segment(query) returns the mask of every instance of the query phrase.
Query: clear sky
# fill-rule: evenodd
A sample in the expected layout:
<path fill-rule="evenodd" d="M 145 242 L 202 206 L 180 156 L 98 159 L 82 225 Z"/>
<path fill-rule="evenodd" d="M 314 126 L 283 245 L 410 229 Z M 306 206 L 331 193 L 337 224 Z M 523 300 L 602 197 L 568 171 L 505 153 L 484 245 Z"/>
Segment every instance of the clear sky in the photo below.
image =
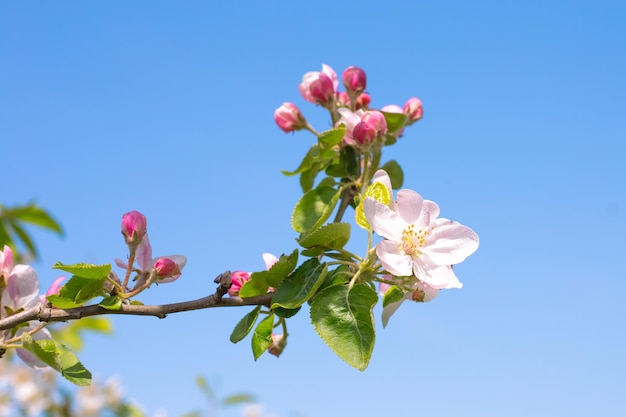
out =
<path fill-rule="evenodd" d="M 122 213 L 135 209 L 147 214 L 154 254 L 185 254 L 190 260 L 179 282 L 153 288 L 141 300 L 148 303 L 183 301 L 214 292 L 213 278 L 224 269 L 263 270 L 262 252 L 291 252 L 296 246 L 288 218 L 300 194 L 297 179 L 282 176 L 280 169 L 294 169 L 314 138 L 309 133 L 286 135 L 273 124 L 272 111 L 286 100 L 296 103 L 319 131 L 329 126 L 324 111 L 304 102 L 296 88 L 303 74 L 329 64 L 339 73 L 350 64 L 365 69 L 375 108 L 420 96 L 426 116 L 383 156 L 399 160 L 405 171 L 405 186 L 440 204 L 442 215 L 472 227 L 481 236 L 480 250 L 455 269 L 465 288 L 445 291 L 430 304 L 404 304 L 383 330 L 377 306 L 377 342 L 369 369 L 361 373 L 340 361 L 315 334 L 305 311 L 291 321 L 289 345 L 279 360 L 267 354 L 254 363 L 248 339 L 234 346 L 228 339 L 234 325 L 250 309 L 201 311 L 158 318 L 114 318 L 115 335 L 89 337 L 80 358 L 98 377 L 120 375 L 127 392 L 152 412 L 163 407 L 173 416 L 204 406 L 194 376 L 204 374 L 220 393 L 253 392 L 278 416 L 396 416 L 463 417 L 626 416 L 625 254 L 626 250 L 626 54 L 625 3 L 618 1 L 478 1 L 322 2 L 264 1 L 0 2 L 0 149 L 3 177 L 0 200 L 6 206 L 35 200 L 63 222 L 66 237 L 35 233 L 43 259 L 35 266 L 45 287 L 58 275 L 48 268 L 57 261 L 107 263 L 126 254 L 119 227 Z M 355 230 L 353 248 L 365 247 L 365 235 Z"/>

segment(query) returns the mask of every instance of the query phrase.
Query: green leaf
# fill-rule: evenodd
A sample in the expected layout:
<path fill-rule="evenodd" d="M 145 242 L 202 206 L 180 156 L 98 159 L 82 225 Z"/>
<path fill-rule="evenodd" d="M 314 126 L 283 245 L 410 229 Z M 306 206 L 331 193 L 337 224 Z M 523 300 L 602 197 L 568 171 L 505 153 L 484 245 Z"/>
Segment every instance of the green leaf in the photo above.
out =
<path fill-rule="evenodd" d="M 257 307 L 247 314 L 238 322 L 233 331 L 230 337 L 230 341 L 233 343 L 237 343 L 245 338 L 252 328 L 258 317 L 261 306 L 257 306 Z"/>
<path fill-rule="evenodd" d="M 298 241 L 300 245 L 306 248 L 320 247 L 332 249 L 342 249 L 349 240 L 351 231 L 350 224 L 346 223 L 329 223 L 307 235 Z"/>
<path fill-rule="evenodd" d="M 390 178 L 391 182 L 392 188 L 396 190 L 401 188 L 403 184 L 404 178 L 403 170 L 398 163 L 394 160 L 390 160 L 384 164 L 381 168 L 387 172 Z"/>
<path fill-rule="evenodd" d="M 222 401 L 222 405 L 226 406 L 244 404 L 250 403 L 255 401 L 255 397 L 253 395 L 247 394 L 236 394 L 225 397 Z"/>
<path fill-rule="evenodd" d="M 305 156 L 296 170 L 290 172 L 284 170 L 280 172 L 287 176 L 291 176 L 299 174 L 310 169 L 312 165 L 315 160 L 319 155 L 320 150 L 318 144 L 314 144 L 309 150 Z"/>
<path fill-rule="evenodd" d="M 325 222 L 330 216 L 339 198 L 340 192 L 331 187 L 323 186 L 319 186 L 312 190 L 305 193 L 296 205 L 292 214 L 291 223 L 294 230 L 301 233 L 306 233 L 319 226 Z"/>
<path fill-rule="evenodd" d="M 321 169 L 321 165 L 316 162 L 312 164 L 310 169 L 303 171 L 300 175 L 299 181 L 301 186 L 302 191 L 305 193 L 311 190 L 313 187 L 315 179 Z"/>
<path fill-rule="evenodd" d="M 74 276 L 63 286 L 62 286 L 58 295 L 51 295 L 47 296 L 48 301 L 50 302 L 56 307 L 64 309 L 77 307 L 96 297 L 101 296 L 103 292 L 103 285 L 106 277 L 97 278 L 97 279 L 78 276 Z"/>
<path fill-rule="evenodd" d="M 120 310 L 122 307 L 122 301 L 120 297 L 116 296 L 106 296 L 98 305 L 108 310 Z"/>
<path fill-rule="evenodd" d="M 301 306 L 294 309 L 286 309 L 281 307 L 277 307 L 273 309 L 274 313 L 279 317 L 288 318 L 292 317 L 297 314 L 300 310 Z"/>
<path fill-rule="evenodd" d="M 204 377 L 200 375 L 199 374 L 196 378 L 196 383 L 201 391 L 203 392 L 209 401 L 211 401 L 215 400 L 216 396 L 215 394 Z"/>
<path fill-rule="evenodd" d="M 111 270 L 111 264 L 98 265 L 82 263 L 67 265 L 58 262 L 51 268 L 61 270 L 72 274 L 81 277 L 91 279 L 99 279 L 107 277 Z"/>
<path fill-rule="evenodd" d="M 327 263 L 321 263 L 317 258 L 313 258 L 306 261 L 287 278 L 283 282 L 276 290 L 272 299 L 272 303 L 271 308 L 281 307 L 287 309 L 294 309 L 300 306 L 312 296 L 322 283 L 327 273 Z"/>
<path fill-rule="evenodd" d="M 345 134 L 345 130 L 346 130 L 345 126 L 339 126 L 341 127 L 331 129 L 323 132 L 319 134 L 318 139 L 319 142 L 326 147 L 330 147 L 339 144 L 342 140 Z"/>
<path fill-rule="evenodd" d="M 390 304 L 400 301 L 404 298 L 404 291 L 399 288 L 398 286 L 392 285 L 386 291 L 383 296 L 383 308 Z"/>
<path fill-rule="evenodd" d="M 268 271 L 260 271 L 254 272 L 250 275 L 250 280 L 244 283 L 239 292 L 239 297 L 243 298 L 247 298 L 256 296 L 261 295 L 267 293 L 269 286 L 268 281 L 269 275 Z"/>
<path fill-rule="evenodd" d="M 385 185 L 380 182 L 374 182 L 368 186 L 365 193 L 362 197 L 355 211 L 355 220 L 358 225 L 366 230 L 370 230 L 370 226 L 365 215 L 364 210 L 364 202 L 366 197 L 371 197 L 382 203 L 386 205 L 390 202 L 392 197 L 390 194 L 390 192 Z"/>
<path fill-rule="evenodd" d="M 366 284 L 356 284 L 351 289 L 347 286 L 330 286 L 319 293 L 312 302 L 310 313 L 314 328 L 327 345 L 343 360 L 352 366 L 362 371 L 366 369 L 371 358 L 375 340 L 374 318 L 372 312 L 373 307 L 378 299 L 376 292 Z"/>
<path fill-rule="evenodd" d="M 252 336 L 252 349 L 255 361 L 266 351 L 271 344 L 271 337 L 273 326 L 274 314 L 270 314 L 258 324 Z"/>
<path fill-rule="evenodd" d="M 333 270 L 328 271 L 327 275 L 324 280 L 318 291 L 318 295 L 324 289 L 331 286 L 336 285 L 344 285 L 348 283 L 352 277 L 353 277 L 354 273 L 350 271 L 350 267 L 347 265 L 341 265 Z M 312 302 L 313 297 L 309 302 Z"/>
<path fill-rule="evenodd" d="M 10 220 L 11 227 L 20 240 L 23 242 L 27 249 L 32 255 L 36 260 L 39 256 L 39 255 L 35 246 L 28 233 L 19 225 L 17 221 L 13 220 Z"/>
<path fill-rule="evenodd" d="M 398 131 L 404 127 L 407 120 L 407 116 L 401 113 L 397 113 L 387 112 L 382 111 L 381 113 L 384 115 L 387 125 L 387 129 L 389 133 L 394 133 Z"/>
<path fill-rule="evenodd" d="M 277 288 L 285 277 L 286 277 L 294 270 L 297 265 L 298 259 L 298 250 L 296 249 L 289 255 L 281 255 L 278 261 L 273 265 L 270 268 L 267 272 L 267 281 L 268 285 L 272 287 Z"/>
<path fill-rule="evenodd" d="M 92 376 L 90 372 L 82 365 L 76 356 L 70 349 L 63 345 L 52 340 L 35 340 L 27 333 L 22 333 L 22 340 L 23 347 L 32 353 L 39 359 L 60 373 L 65 378 L 69 381 L 79 386 L 86 386 L 90 385 Z"/>

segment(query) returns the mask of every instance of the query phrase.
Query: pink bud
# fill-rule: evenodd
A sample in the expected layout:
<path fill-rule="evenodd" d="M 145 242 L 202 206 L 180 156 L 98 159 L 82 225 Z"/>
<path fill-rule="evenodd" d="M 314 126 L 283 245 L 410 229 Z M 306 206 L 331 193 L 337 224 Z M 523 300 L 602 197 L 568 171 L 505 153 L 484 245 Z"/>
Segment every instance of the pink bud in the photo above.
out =
<path fill-rule="evenodd" d="M 66 278 L 65 276 L 61 276 L 57 278 L 56 278 L 50 286 L 47 291 L 45 295 L 47 296 L 50 295 L 58 295 L 62 286 L 61 282 Z"/>
<path fill-rule="evenodd" d="M 423 112 L 422 101 L 416 97 L 412 97 L 405 103 L 403 111 L 407 116 L 408 118 L 407 124 L 411 124 L 420 120 L 423 116 Z"/>
<path fill-rule="evenodd" d="M 249 281 L 250 277 L 248 273 L 243 271 L 235 271 L 231 274 L 232 284 L 228 292 L 231 297 L 238 296 L 241 288 L 245 283 L 245 282 Z"/>
<path fill-rule="evenodd" d="M 349 66 L 344 72 L 342 76 L 342 80 L 345 87 L 348 92 L 361 93 L 366 87 L 366 76 L 365 72 L 361 69 L 355 66 Z"/>
<path fill-rule="evenodd" d="M 377 135 L 377 131 L 375 127 L 371 124 L 367 122 L 358 122 L 355 126 L 352 132 L 352 138 L 360 144 L 368 144 L 372 142 L 376 139 Z"/>
<path fill-rule="evenodd" d="M 331 78 L 321 72 L 318 79 L 312 82 L 309 87 L 310 94 L 317 104 L 325 106 L 331 102 L 334 98 L 335 92 Z"/>
<path fill-rule="evenodd" d="M 132 211 L 123 215 L 121 224 L 122 232 L 126 238 L 127 242 L 136 241 L 134 240 L 140 241 L 146 233 L 147 221 L 145 215 L 144 215 L 137 211 Z"/>
<path fill-rule="evenodd" d="M 333 102 L 336 91 L 337 93 L 338 81 L 337 76 L 333 69 L 330 66 L 323 64 L 321 72 L 309 72 L 304 75 L 302 81 L 298 87 L 299 90 L 304 99 L 310 102 L 324 106 L 327 106 Z"/>
<path fill-rule="evenodd" d="M 172 277 L 181 274 L 180 268 L 176 262 L 169 258 L 163 257 L 158 258 L 154 265 L 154 269 L 156 270 L 157 275 L 161 278 Z"/>
<path fill-rule="evenodd" d="M 279 108 L 275 110 L 274 115 L 275 122 L 276 122 L 280 129 L 287 133 L 302 129 L 306 126 L 306 120 L 298 107 L 291 103 L 285 101 Z"/>
<path fill-rule="evenodd" d="M 287 343 L 285 335 L 272 334 L 271 339 L 272 337 L 272 343 L 268 348 L 268 352 L 274 356 L 279 357 L 282 353 L 285 348 Z"/>
<path fill-rule="evenodd" d="M 369 94 L 364 92 L 358 96 L 356 104 L 356 109 L 367 109 L 371 101 L 371 98 Z"/>
<path fill-rule="evenodd" d="M 361 122 L 366 122 L 370 124 L 375 128 L 377 136 L 384 136 L 387 131 L 387 124 L 384 115 L 380 112 L 376 110 L 371 110 L 366 112 L 361 118 Z"/>

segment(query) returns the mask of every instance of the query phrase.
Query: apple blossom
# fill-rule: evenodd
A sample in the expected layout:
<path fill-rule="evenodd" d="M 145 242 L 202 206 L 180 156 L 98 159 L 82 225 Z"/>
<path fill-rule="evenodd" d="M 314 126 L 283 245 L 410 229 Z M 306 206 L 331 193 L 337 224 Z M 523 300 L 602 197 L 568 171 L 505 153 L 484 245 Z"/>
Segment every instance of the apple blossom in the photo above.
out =
<path fill-rule="evenodd" d="M 11 249 L 8 245 L 4 245 L 3 251 L 0 251 L 0 279 L 6 279 L 10 275 L 13 268 L 13 254 Z"/>
<path fill-rule="evenodd" d="M 146 233 L 147 223 L 146 217 L 141 213 L 137 211 L 130 211 L 132 212 L 125 213 L 122 217 L 121 228 L 122 226 L 122 232 L 126 239 L 127 243 L 135 242 L 136 243 L 140 241 Z"/>
<path fill-rule="evenodd" d="M 228 290 L 229 296 L 233 297 L 238 296 L 242 286 L 248 281 L 249 281 L 250 277 L 249 273 L 239 270 L 232 272 L 231 276 L 232 282 L 231 286 Z"/>
<path fill-rule="evenodd" d="M 342 80 L 345 87 L 348 93 L 348 95 L 353 94 L 360 94 L 366 87 L 366 76 L 365 72 L 361 69 L 355 66 L 350 66 L 343 72 L 342 76 Z"/>
<path fill-rule="evenodd" d="M 285 349 L 287 342 L 285 335 L 281 334 L 271 334 L 272 343 L 268 348 L 268 353 L 269 353 L 277 357 L 279 357 Z"/>
<path fill-rule="evenodd" d="M 382 113 L 375 110 L 367 110 L 369 111 L 360 110 L 352 111 L 346 108 L 339 108 L 338 111 L 341 116 L 336 125 L 338 126 L 343 124 L 346 128 L 343 140 L 347 145 L 353 145 L 370 143 L 374 138 L 382 136 L 386 133 L 386 122 Z M 355 131 L 356 126 L 364 122 L 371 126 L 361 125 L 356 131 L 356 138 Z"/>
<path fill-rule="evenodd" d="M 306 101 L 324 106 L 327 106 L 334 101 L 335 95 L 337 91 L 338 83 L 337 73 L 329 66 L 323 63 L 321 72 L 308 72 L 304 75 L 301 83 L 298 88 L 301 94 Z"/>
<path fill-rule="evenodd" d="M 387 131 L 387 124 L 384 115 L 380 111 L 374 110 L 367 110 L 363 115 L 360 121 L 370 123 L 374 127 L 376 132 L 376 136 L 381 137 L 385 135 Z"/>
<path fill-rule="evenodd" d="M 307 126 L 307 122 L 299 108 L 292 103 L 286 102 L 274 111 L 274 117 L 275 121 L 279 128 L 286 133 L 288 133 L 305 128 Z"/>
<path fill-rule="evenodd" d="M 160 276 L 158 269 L 156 272 L 159 278 L 157 283 L 167 283 L 172 282 L 179 278 L 187 261 L 186 257 L 182 255 L 172 255 L 155 258 L 152 257 L 152 248 L 147 233 L 137 247 L 135 261 L 139 267 L 138 274 L 139 275 L 138 284 L 145 282 L 156 266 L 157 261 L 160 261 L 160 268 L 166 268 L 165 263 L 171 267 L 170 261 L 171 262 L 175 263 L 178 268 L 173 275 L 164 276 Z M 116 258 L 115 263 L 120 267 L 125 269 L 129 267 L 126 263 Z"/>
<path fill-rule="evenodd" d="M 450 288 L 459 288 L 463 285 L 458 280 L 450 266 L 461 262 L 478 249 L 479 239 L 475 232 L 467 227 L 443 218 L 438 219 L 439 209 L 436 203 L 424 199 L 413 190 L 400 190 L 397 197 L 396 210 L 370 197 L 366 198 L 364 202 L 365 215 L 373 230 L 385 239 L 377 244 L 376 252 L 381 263 L 388 272 L 397 276 L 414 276 L 434 289 Z"/>
<path fill-rule="evenodd" d="M 423 116 L 423 108 L 422 101 L 415 97 L 411 97 L 405 104 L 403 110 L 404 114 L 408 116 L 407 125 L 410 125 L 420 120 Z"/>

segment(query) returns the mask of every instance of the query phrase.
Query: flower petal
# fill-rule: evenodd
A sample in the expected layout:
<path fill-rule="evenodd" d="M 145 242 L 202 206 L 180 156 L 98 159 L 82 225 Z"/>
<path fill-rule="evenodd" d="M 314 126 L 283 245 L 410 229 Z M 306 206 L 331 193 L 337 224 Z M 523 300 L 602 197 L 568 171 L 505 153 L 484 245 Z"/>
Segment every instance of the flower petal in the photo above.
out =
<path fill-rule="evenodd" d="M 423 249 L 423 253 L 427 255 L 433 262 L 440 266 L 457 264 L 461 262 L 477 250 L 479 243 L 478 235 L 470 228 L 454 222 L 449 224 L 439 225 L 434 228 L 428 238 L 428 243 Z"/>
<path fill-rule="evenodd" d="M 9 306 L 14 310 L 26 306 L 29 301 L 37 296 L 39 292 L 39 285 L 37 275 L 35 271 L 31 266 L 18 264 L 14 266 L 11 275 L 6 280 L 6 287 L 2 295 L 2 306 Z"/>
<path fill-rule="evenodd" d="M 400 250 L 397 243 L 389 240 L 383 240 L 376 245 L 376 252 L 383 267 L 390 273 L 397 276 L 409 276 L 413 274 L 413 261 L 411 257 Z"/>
<path fill-rule="evenodd" d="M 455 275 L 451 266 L 441 266 L 433 265 L 423 254 L 419 262 L 414 263 L 414 272 L 420 280 L 429 286 L 435 289 L 442 289 L 461 288 L 462 284 Z"/>
<path fill-rule="evenodd" d="M 151 245 L 149 241 L 148 235 L 146 233 L 137 247 L 136 252 L 136 261 L 142 271 L 146 271 L 151 269 L 154 263 L 152 256 L 152 250 Z"/>
<path fill-rule="evenodd" d="M 390 239 L 396 242 L 400 242 L 402 238 L 402 233 L 407 224 L 400 216 L 399 214 L 392 210 L 387 206 L 370 197 L 366 197 L 363 208 L 366 217 L 370 225 L 376 233 L 385 238 Z"/>

